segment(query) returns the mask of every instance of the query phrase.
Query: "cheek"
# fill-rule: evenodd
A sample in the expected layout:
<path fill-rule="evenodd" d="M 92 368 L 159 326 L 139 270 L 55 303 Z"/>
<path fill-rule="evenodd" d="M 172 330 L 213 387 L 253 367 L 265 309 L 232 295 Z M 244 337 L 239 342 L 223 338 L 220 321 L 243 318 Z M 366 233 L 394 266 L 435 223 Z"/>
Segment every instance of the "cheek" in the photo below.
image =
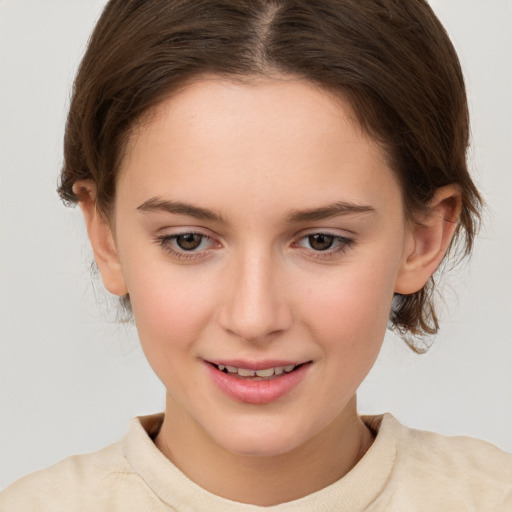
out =
<path fill-rule="evenodd" d="M 323 395 L 327 396 L 334 410 L 344 407 L 349 397 L 353 395 L 374 364 L 381 348 L 388 322 L 393 293 L 391 280 L 368 268 L 340 273 L 339 278 L 332 278 L 322 286 L 311 287 L 303 302 L 303 317 L 307 323 L 308 329 L 319 346 L 322 355 L 319 363 L 329 377 L 323 381 L 323 387 L 318 389 L 318 396 Z"/>
<path fill-rule="evenodd" d="M 196 360 L 198 341 L 211 318 L 212 306 L 211 301 L 212 291 L 200 286 L 194 279 L 188 279 L 175 273 L 170 274 L 167 268 L 162 273 L 153 268 L 154 272 L 145 272 L 145 277 L 136 272 L 131 275 L 137 277 L 128 283 L 133 313 L 141 346 L 150 365 L 168 391 L 179 392 L 200 384 L 195 381 L 197 375 L 188 371 L 190 362 Z"/>
<path fill-rule="evenodd" d="M 301 308 L 318 338 L 336 346 L 340 350 L 350 349 L 350 355 L 366 350 L 372 353 L 379 350 L 387 325 L 393 296 L 394 274 L 382 271 L 382 265 L 374 264 L 360 265 L 356 268 L 348 268 L 337 270 L 335 274 L 319 282 L 311 282 L 307 288 L 307 293 L 302 295 Z"/>
<path fill-rule="evenodd" d="M 171 344 L 174 350 L 192 344 L 209 320 L 211 315 L 213 290 L 204 286 L 204 281 L 197 273 L 187 272 L 173 272 L 170 266 L 164 264 L 158 267 L 147 267 L 144 271 L 130 270 L 129 275 L 133 278 L 127 280 L 134 317 L 141 342 L 145 350 L 162 349 Z"/>

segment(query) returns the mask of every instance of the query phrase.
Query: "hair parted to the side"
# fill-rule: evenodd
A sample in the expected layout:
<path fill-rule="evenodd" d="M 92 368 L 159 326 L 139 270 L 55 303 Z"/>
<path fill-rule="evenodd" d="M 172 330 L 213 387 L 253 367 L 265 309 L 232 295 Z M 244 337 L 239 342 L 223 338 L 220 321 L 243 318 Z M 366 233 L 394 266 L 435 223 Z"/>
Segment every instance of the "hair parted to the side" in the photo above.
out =
<path fill-rule="evenodd" d="M 425 211 L 436 190 L 446 184 L 458 184 L 462 195 L 462 208 L 452 251 L 457 243 L 463 256 L 470 253 L 477 228 L 482 201 L 467 169 L 466 157 L 469 135 L 468 110 L 463 76 L 456 53 L 443 27 L 425 0 L 110 0 L 106 6 L 91 37 L 75 81 L 64 142 L 64 162 L 59 193 L 68 204 L 79 201 L 72 189 L 77 180 L 93 180 L 97 187 L 97 208 L 107 220 L 115 200 L 116 177 L 130 133 L 144 115 L 179 88 L 205 74 L 241 79 L 256 76 L 289 75 L 308 80 L 348 99 L 363 130 L 384 148 L 402 185 L 406 214 L 412 222 L 418 213 Z M 432 298 L 434 283 L 432 279 L 418 293 L 396 297 L 390 322 L 415 351 L 422 351 L 409 337 L 436 333 L 438 325 Z"/>

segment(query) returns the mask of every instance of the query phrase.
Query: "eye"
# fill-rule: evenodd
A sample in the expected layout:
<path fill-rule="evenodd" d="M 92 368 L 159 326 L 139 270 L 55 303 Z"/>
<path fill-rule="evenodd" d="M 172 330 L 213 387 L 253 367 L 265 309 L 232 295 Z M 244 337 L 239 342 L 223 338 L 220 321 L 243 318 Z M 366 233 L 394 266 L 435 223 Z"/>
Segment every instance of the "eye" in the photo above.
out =
<path fill-rule="evenodd" d="M 215 244 L 214 240 L 204 234 L 195 232 L 183 232 L 181 233 L 169 234 L 158 236 L 155 241 L 167 252 L 177 259 L 188 259 L 206 256 L 211 251 L 209 251 Z"/>
<path fill-rule="evenodd" d="M 307 242 L 311 248 L 317 251 L 324 251 L 331 248 L 335 240 L 335 236 L 321 233 L 310 235 L 307 238 Z"/>
<path fill-rule="evenodd" d="M 204 236 L 196 233 L 187 233 L 185 234 L 175 235 L 174 239 L 177 246 L 181 249 L 185 251 L 191 251 L 199 248 L 203 242 Z"/>
<path fill-rule="evenodd" d="M 317 232 L 319 233 L 311 233 L 299 239 L 297 243 L 299 247 L 310 251 L 316 257 L 329 257 L 348 250 L 354 242 L 354 240 L 346 237 L 329 233 Z"/>

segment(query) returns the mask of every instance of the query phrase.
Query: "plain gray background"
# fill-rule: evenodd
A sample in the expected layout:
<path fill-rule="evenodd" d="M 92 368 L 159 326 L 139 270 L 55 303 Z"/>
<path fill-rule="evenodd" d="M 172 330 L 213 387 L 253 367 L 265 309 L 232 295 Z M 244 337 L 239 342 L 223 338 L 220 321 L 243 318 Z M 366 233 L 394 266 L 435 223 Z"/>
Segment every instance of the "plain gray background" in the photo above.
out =
<path fill-rule="evenodd" d="M 90 32 L 105 0 L 0 0 L 0 323 L 1 359 L 0 488 L 27 472 L 49 465 L 68 455 L 94 450 L 120 438 L 132 416 L 163 410 L 165 392 L 145 361 L 132 328 L 115 323 L 115 304 L 91 280 L 89 266 L 92 259 L 78 210 L 64 208 L 54 192 L 61 163 L 61 143 L 70 85 Z M 473 143 L 470 156 L 472 171 L 490 206 L 471 263 L 453 273 L 446 287 L 442 329 L 428 355 L 417 356 L 392 334 L 387 338 L 379 360 L 361 388 L 359 398 L 361 413 L 391 412 L 409 426 L 451 434 L 464 434 L 484 438 L 512 452 L 512 337 L 511 332 L 512 302 L 512 98 L 512 2 L 508 0 L 437 0 L 431 2 L 452 37 L 466 73 L 472 116 Z"/>

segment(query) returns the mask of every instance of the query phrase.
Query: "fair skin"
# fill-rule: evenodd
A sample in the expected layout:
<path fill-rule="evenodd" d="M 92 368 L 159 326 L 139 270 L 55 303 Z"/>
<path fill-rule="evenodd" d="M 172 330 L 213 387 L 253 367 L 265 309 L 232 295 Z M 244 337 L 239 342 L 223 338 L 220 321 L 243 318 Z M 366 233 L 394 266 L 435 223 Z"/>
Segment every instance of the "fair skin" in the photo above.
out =
<path fill-rule="evenodd" d="M 460 202 L 457 187 L 440 188 L 420 226 L 405 220 L 400 186 L 381 148 L 360 130 L 348 105 L 307 82 L 289 77 L 238 82 L 212 77 L 196 81 L 162 103 L 151 118 L 133 134 L 121 168 L 112 218 L 106 222 L 95 209 L 95 186 L 88 181 L 75 184 L 105 288 L 117 295 L 129 293 L 140 340 L 149 362 L 167 389 L 166 416 L 155 442 L 158 448 L 196 483 L 216 494 L 239 502 L 268 505 L 290 501 L 319 490 L 345 475 L 372 445 L 373 437 L 356 412 L 356 390 L 374 363 L 381 346 L 394 293 L 412 293 L 420 289 L 441 262 L 454 228 Z M 264 376 L 243 376 L 238 373 L 263 371 Z M 243 369 L 231 374 L 224 366 Z"/>

